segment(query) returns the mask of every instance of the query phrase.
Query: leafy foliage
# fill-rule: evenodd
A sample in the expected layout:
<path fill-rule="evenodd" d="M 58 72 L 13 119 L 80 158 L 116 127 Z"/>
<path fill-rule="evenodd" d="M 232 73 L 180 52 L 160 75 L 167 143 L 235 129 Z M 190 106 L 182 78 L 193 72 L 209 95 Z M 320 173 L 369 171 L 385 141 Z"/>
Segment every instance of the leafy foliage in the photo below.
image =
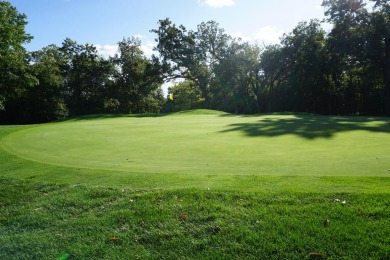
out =
<path fill-rule="evenodd" d="M 364 0 L 323 0 L 327 22 L 333 25 L 328 34 L 322 27 L 322 22 L 315 20 L 301 22 L 289 33 L 283 36 L 279 44 L 260 47 L 229 36 L 215 21 L 201 22 L 194 31 L 182 25 L 176 25 L 169 19 L 160 20 L 158 28 L 150 31 L 156 34 L 156 55 L 146 58 L 141 49 L 141 40 L 134 38 L 125 38 L 118 43 L 118 54 L 107 59 L 100 56 L 94 46 L 89 44 L 82 45 L 71 39 L 65 39 L 61 47 L 51 45 L 33 53 L 27 53 L 22 46 L 33 38 L 25 32 L 26 18 L 7 2 L 1 2 L 1 19 L 0 70 L 2 74 L 0 81 L 0 111 L 2 123 L 38 122 L 55 120 L 70 116 L 110 112 L 131 113 L 164 112 L 201 106 L 207 108 L 237 113 L 251 113 L 285 111 L 349 115 L 390 115 L 390 8 L 387 0 L 371 0 L 374 8 L 369 8 Z M 177 79 L 191 82 L 191 89 L 179 84 L 174 92 L 179 93 L 176 104 L 163 96 L 162 83 Z M 195 98 L 202 102 L 193 107 L 194 95 L 200 95 Z"/>
<path fill-rule="evenodd" d="M 27 60 L 28 56 L 23 44 L 27 43 L 33 38 L 23 30 L 27 24 L 26 15 L 18 13 L 18 11 L 8 2 L 1 1 L 0 4 L 0 75 L 0 112 L 6 109 L 7 103 L 17 98 L 24 92 L 26 88 L 32 85 L 36 82 L 29 72 Z"/>
<path fill-rule="evenodd" d="M 111 95 L 119 101 L 119 111 L 127 113 L 159 112 L 163 98 L 162 95 L 161 86 L 162 80 L 160 76 L 160 67 L 158 61 L 154 59 L 150 60 L 144 57 L 141 47 L 141 41 L 135 38 L 131 38 L 125 39 L 118 43 L 119 47 L 118 54 L 112 59 L 117 68 L 114 78 L 115 82 L 107 95 Z"/>
<path fill-rule="evenodd" d="M 203 106 L 204 99 L 202 97 L 201 92 L 194 82 L 187 80 L 188 81 L 181 82 L 176 84 L 169 89 L 169 93 L 173 95 L 173 100 L 169 100 L 167 104 L 166 111 L 177 111 L 190 110 L 200 108 Z"/>

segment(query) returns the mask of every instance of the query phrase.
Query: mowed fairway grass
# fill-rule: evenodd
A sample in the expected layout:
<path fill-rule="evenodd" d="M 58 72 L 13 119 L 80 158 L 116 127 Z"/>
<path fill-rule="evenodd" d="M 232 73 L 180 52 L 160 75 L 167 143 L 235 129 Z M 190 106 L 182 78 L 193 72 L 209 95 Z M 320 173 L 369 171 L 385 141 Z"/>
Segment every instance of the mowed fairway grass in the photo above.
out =
<path fill-rule="evenodd" d="M 30 126 L 0 126 L 0 259 L 24 259 L 28 258 L 51 259 L 71 259 L 98 258 L 113 259 L 250 258 L 301 259 L 315 257 L 334 259 L 390 259 L 390 118 L 350 117 L 335 117 L 300 114 L 272 114 L 253 116 L 241 116 L 206 110 L 197 110 L 172 114 L 150 116 L 142 115 L 104 115 L 80 117 L 61 122 Z"/>

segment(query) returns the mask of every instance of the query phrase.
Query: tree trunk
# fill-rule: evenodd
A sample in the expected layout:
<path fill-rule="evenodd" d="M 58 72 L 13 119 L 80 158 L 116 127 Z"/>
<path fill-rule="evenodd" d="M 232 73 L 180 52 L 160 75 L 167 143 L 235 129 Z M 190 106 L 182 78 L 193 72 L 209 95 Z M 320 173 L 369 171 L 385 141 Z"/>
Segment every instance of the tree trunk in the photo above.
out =
<path fill-rule="evenodd" d="M 278 85 L 279 85 L 277 82 L 276 86 L 274 86 L 275 82 L 276 81 L 272 81 L 272 83 L 270 85 L 269 93 L 267 103 L 267 113 L 271 113 L 273 112 L 273 108 L 272 105 L 274 104 L 272 104 L 275 98 L 275 96 L 274 89 L 278 89 Z"/>
<path fill-rule="evenodd" d="M 385 40 L 385 58 L 384 77 L 384 82 L 385 98 L 386 116 L 390 117 L 390 37 L 387 37 Z"/>
<path fill-rule="evenodd" d="M 260 112 L 260 103 L 259 98 L 256 98 L 256 104 L 257 114 L 261 113 Z"/>
<path fill-rule="evenodd" d="M 209 109 L 210 107 L 210 103 L 209 105 L 210 101 L 209 94 L 207 87 L 207 85 L 201 85 L 203 86 L 199 86 L 201 90 L 203 98 L 205 99 L 204 108 Z"/>
<path fill-rule="evenodd" d="M 270 96 L 267 103 L 267 113 L 272 113 L 272 101 Z"/>

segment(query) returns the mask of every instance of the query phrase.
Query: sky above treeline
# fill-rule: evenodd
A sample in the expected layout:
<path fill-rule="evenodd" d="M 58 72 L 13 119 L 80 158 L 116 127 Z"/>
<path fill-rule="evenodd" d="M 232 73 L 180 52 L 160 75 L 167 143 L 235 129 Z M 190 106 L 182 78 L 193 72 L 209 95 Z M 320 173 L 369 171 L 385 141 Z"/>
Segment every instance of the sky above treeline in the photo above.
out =
<path fill-rule="evenodd" d="M 324 18 L 324 9 L 321 5 L 323 0 L 171 0 L 8 0 L 11 4 L 17 8 L 19 12 L 27 15 L 27 21 L 26 32 L 34 37 L 31 43 L 24 45 L 28 51 L 35 51 L 51 44 L 60 45 L 67 37 L 81 44 L 89 43 L 95 45 L 100 53 L 104 56 L 114 55 L 117 49 L 117 43 L 124 38 L 135 36 L 142 40 L 142 49 L 147 56 L 151 54 L 155 41 L 156 35 L 150 32 L 151 29 L 157 29 L 159 20 L 168 18 L 177 25 L 183 25 L 188 29 L 196 30 L 198 24 L 212 20 L 218 22 L 220 27 L 225 29 L 226 33 L 232 36 L 241 38 L 246 41 L 262 44 L 278 43 L 283 33 L 289 33 L 300 22 L 316 18 L 320 20 Z"/>

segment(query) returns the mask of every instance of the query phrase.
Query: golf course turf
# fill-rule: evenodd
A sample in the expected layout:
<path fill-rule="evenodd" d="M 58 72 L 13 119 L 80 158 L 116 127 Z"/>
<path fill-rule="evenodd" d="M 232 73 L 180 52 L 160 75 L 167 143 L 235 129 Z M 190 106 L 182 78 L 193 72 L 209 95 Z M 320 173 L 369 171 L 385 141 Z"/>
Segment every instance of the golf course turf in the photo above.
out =
<path fill-rule="evenodd" d="M 103 115 L 79 117 L 60 122 L 28 126 L 0 126 L 0 259 L 38 258 L 49 259 L 112 258 L 116 259 L 173 258 L 251 258 L 299 259 L 313 257 L 336 259 L 389 259 L 390 252 L 390 118 L 324 116 L 286 113 L 250 116 L 234 115 L 205 109 L 164 115 Z"/>
<path fill-rule="evenodd" d="M 2 146 L 7 152 L 26 159 L 48 164 L 80 168 L 127 171 L 149 174 L 162 173 L 229 175 L 278 175 L 341 176 L 388 176 L 390 164 L 390 123 L 383 119 L 353 118 L 295 115 L 235 116 L 216 112 L 215 114 L 181 113 L 170 116 L 149 117 L 82 118 L 59 123 L 47 124 L 20 131 L 5 137 L 2 141 Z"/>

